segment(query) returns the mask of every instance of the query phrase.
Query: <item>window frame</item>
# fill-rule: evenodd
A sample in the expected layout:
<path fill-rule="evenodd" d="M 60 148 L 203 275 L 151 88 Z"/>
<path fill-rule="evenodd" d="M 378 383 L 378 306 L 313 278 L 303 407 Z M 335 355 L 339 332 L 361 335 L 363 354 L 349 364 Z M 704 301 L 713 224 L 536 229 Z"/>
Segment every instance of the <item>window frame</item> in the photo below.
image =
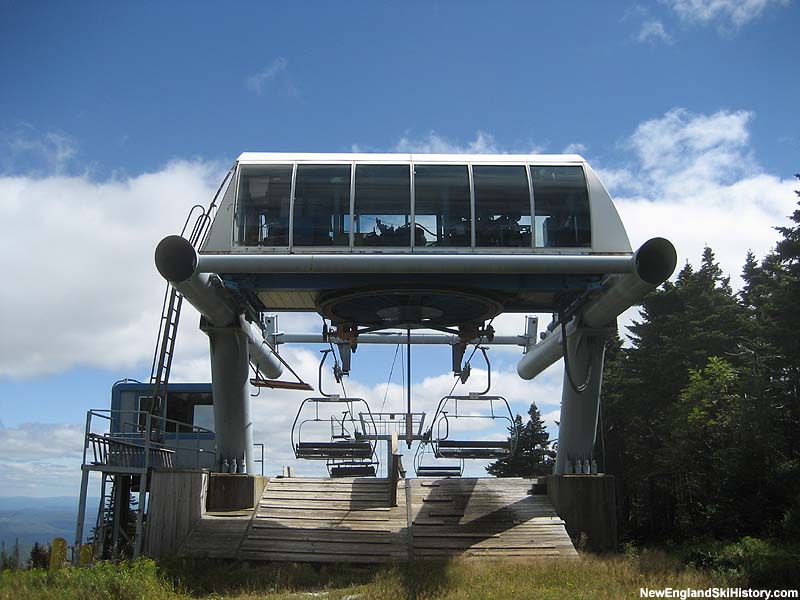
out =
<path fill-rule="evenodd" d="M 532 183 L 530 180 L 530 171 L 528 162 L 514 160 L 512 161 L 470 161 L 471 192 L 471 200 L 473 215 L 473 252 L 481 254 L 530 254 L 531 250 L 535 249 L 533 227 L 534 229 L 534 209 L 532 191 Z M 476 208 L 476 201 L 473 168 L 476 166 L 480 167 L 487 166 L 521 166 L 524 168 L 528 182 L 529 205 L 531 224 L 531 244 L 523 246 L 477 246 L 477 224 L 475 220 Z"/>
<path fill-rule="evenodd" d="M 294 182 L 297 166 L 297 161 L 277 161 L 273 163 L 240 163 L 237 171 L 236 192 L 234 206 L 233 224 L 234 228 L 233 245 L 239 252 L 246 253 L 255 251 L 273 253 L 290 253 L 292 237 L 292 218 L 294 187 Z M 292 168 L 289 197 L 289 214 L 287 238 L 287 245 L 276 246 L 258 245 L 244 245 L 241 239 L 242 231 L 239 222 L 239 216 L 244 207 L 241 198 L 241 183 L 243 170 L 249 168 L 256 169 L 260 167 L 288 167 Z"/>
<path fill-rule="evenodd" d="M 375 253 L 473 254 L 514 254 L 593 253 L 595 211 L 593 210 L 592 191 L 583 161 L 551 161 L 546 158 L 540 161 L 520 160 L 518 156 L 513 160 L 482 160 L 480 156 L 470 160 L 459 161 L 452 155 L 437 161 L 420 155 L 421 160 L 414 160 L 412 155 L 383 156 L 375 159 L 344 159 L 340 154 L 339 158 L 328 159 L 321 157 L 255 162 L 238 162 L 233 184 L 235 188 L 231 237 L 233 253 L 293 254 L 336 253 L 368 254 Z M 356 172 L 359 165 L 372 166 L 383 165 L 407 166 L 409 170 L 409 217 L 412 227 L 408 246 L 355 246 L 355 226 Z M 348 244 L 339 246 L 299 246 L 294 243 L 295 234 L 294 230 L 297 175 L 299 165 L 350 166 L 350 184 L 349 211 L 350 227 Z M 415 239 L 416 217 L 415 166 L 447 166 L 467 168 L 469 189 L 470 245 L 458 247 L 438 247 L 418 246 Z M 476 199 L 474 168 L 484 166 L 515 166 L 524 168 L 528 185 L 531 225 L 531 246 L 477 246 Z M 590 234 L 589 246 L 537 246 L 538 235 L 536 228 L 536 193 L 531 170 L 540 167 L 580 167 L 588 199 Z M 291 167 L 291 178 L 289 204 L 288 245 L 277 246 L 245 245 L 241 243 L 242 230 L 239 225 L 240 215 L 244 207 L 241 198 L 244 169 L 258 169 L 258 167 Z"/>
<path fill-rule="evenodd" d="M 291 208 L 291 215 L 292 223 L 289 252 L 302 254 L 311 253 L 345 253 L 351 251 L 354 242 L 353 235 L 353 214 L 355 161 L 329 160 L 324 161 L 316 160 L 299 160 L 295 162 L 295 169 L 292 187 Z M 318 246 L 294 245 L 294 208 L 296 200 L 296 177 L 300 166 L 350 166 L 350 186 L 348 203 L 349 207 L 348 217 L 350 220 L 350 229 L 348 237 L 348 244 L 337 246 L 333 245 L 329 246 Z"/>
<path fill-rule="evenodd" d="M 351 244 L 350 249 L 352 253 L 360 254 L 381 253 L 413 252 L 413 240 L 414 236 L 413 225 L 413 212 L 414 208 L 413 203 L 413 176 L 412 161 L 395 159 L 396 160 L 354 160 L 351 184 Z M 408 246 L 369 246 L 355 245 L 356 216 L 355 211 L 355 198 L 357 191 L 357 183 L 356 176 L 359 165 L 372 166 L 407 166 L 409 170 L 409 223 L 413 226 L 409 233 L 410 239 Z"/>
<path fill-rule="evenodd" d="M 588 181 L 584 162 L 563 162 L 557 163 L 535 162 L 529 162 L 527 169 L 531 187 L 532 207 L 532 226 L 534 230 L 532 237 L 534 245 L 533 249 L 535 253 L 547 254 L 568 252 L 572 254 L 577 253 L 589 254 L 594 252 L 593 248 L 595 228 L 594 225 L 594 212 L 592 209 L 592 191 Z M 546 246 L 536 247 L 535 242 L 535 190 L 531 169 L 538 167 L 579 167 L 581 171 L 587 195 L 589 216 L 589 246 Z"/>
<path fill-rule="evenodd" d="M 412 247 L 412 252 L 434 253 L 449 253 L 472 252 L 475 250 L 474 203 L 473 182 L 471 164 L 467 161 L 460 162 L 449 160 L 451 161 L 412 161 L 412 194 L 414 217 L 413 223 L 416 228 L 416 199 L 413 175 L 417 166 L 430 167 L 463 167 L 467 168 L 468 182 L 470 225 L 470 246 L 431 247 L 425 246 L 419 247 Z"/>

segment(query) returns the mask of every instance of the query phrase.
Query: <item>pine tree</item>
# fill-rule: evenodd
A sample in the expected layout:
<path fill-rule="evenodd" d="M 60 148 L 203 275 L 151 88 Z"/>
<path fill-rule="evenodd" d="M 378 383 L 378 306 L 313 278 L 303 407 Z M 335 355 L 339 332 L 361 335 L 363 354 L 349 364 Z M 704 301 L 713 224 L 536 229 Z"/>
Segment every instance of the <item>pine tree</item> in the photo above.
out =
<path fill-rule="evenodd" d="M 517 414 L 513 427 L 517 433 L 517 443 L 515 452 L 510 458 L 499 459 L 486 467 L 487 473 L 499 477 L 532 477 L 546 475 L 552 473 L 555 452 L 550 448 L 549 436 L 536 404 L 532 403 L 528 411 L 529 420 L 524 424 L 521 416 Z M 508 434 L 513 435 L 511 427 Z"/>
<path fill-rule="evenodd" d="M 681 454 L 676 435 L 687 427 L 685 416 L 677 408 L 682 390 L 689 384 L 691 371 L 705 368 L 710 356 L 727 356 L 749 330 L 748 314 L 731 290 L 729 280 L 721 271 L 710 248 L 705 248 L 699 270 L 687 264 L 680 272 L 674 284 L 668 282 L 642 300 L 641 319 L 631 326 L 632 347 L 620 351 L 624 364 L 624 376 L 604 386 L 605 433 L 609 448 L 614 455 L 608 461 L 607 471 L 621 479 L 622 522 L 627 535 L 643 540 L 668 538 L 675 535 L 677 526 L 683 521 L 684 499 L 686 492 L 685 454 Z M 743 357 L 729 357 L 735 368 L 745 361 Z M 613 360 L 608 363 L 606 374 L 613 374 Z"/>
<path fill-rule="evenodd" d="M 30 552 L 28 563 L 28 568 L 48 569 L 49 565 L 50 552 L 49 547 L 45 544 L 40 544 L 36 541 Z"/>
<path fill-rule="evenodd" d="M 0 544 L 0 571 L 9 570 L 18 570 L 20 566 L 19 553 L 20 553 L 19 544 L 19 539 L 17 538 L 11 552 L 6 552 L 5 543 Z"/>
<path fill-rule="evenodd" d="M 790 536 L 800 534 L 800 332 L 800 312 L 798 308 L 800 297 L 800 210 L 796 209 L 789 217 L 791 225 L 774 228 L 782 235 L 774 251 L 767 255 L 756 269 L 750 264 L 745 266 L 744 276 L 748 293 L 745 299 L 753 305 L 753 319 L 758 328 L 757 335 L 747 349 L 752 358 L 752 370 L 758 377 L 753 379 L 757 386 L 755 393 L 762 398 L 761 414 L 771 419 L 764 427 L 768 438 L 770 462 L 767 466 L 765 477 L 769 478 L 770 501 L 768 506 L 774 511 L 769 517 L 772 522 L 783 522 L 782 529 L 775 532 Z"/>

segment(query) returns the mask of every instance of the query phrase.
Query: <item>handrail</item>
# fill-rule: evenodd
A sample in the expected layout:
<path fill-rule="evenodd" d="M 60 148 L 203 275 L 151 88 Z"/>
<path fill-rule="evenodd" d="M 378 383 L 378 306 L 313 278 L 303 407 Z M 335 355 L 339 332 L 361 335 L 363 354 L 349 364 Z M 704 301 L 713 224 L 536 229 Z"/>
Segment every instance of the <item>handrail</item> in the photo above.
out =
<path fill-rule="evenodd" d="M 207 450 L 200 447 L 201 435 L 209 434 L 214 435 L 212 430 L 188 423 L 154 415 L 148 411 L 101 409 L 92 409 L 87 412 L 83 465 L 87 464 L 87 449 L 91 443 L 96 465 L 123 466 L 149 469 L 152 465 L 151 458 L 157 457 L 158 466 L 169 468 L 173 466 L 171 455 L 182 451 L 193 452 L 195 457 L 194 463 L 195 468 L 199 468 L 201 455 L 216 455 L 215 450 Z M 145 459 L 141 465 L 128 464 L 112 465 L 109 456 L 109 449 L 115 446 L 128 456 L 134 456 L 137 452 L 130 452 L 131 448 L 141 450 L 140 454 Z M 153 440 L 149 433 L 155 425 L 161 431 L 166 429 L 167 424 L 175 424 L 174 438 L 164 437 L 161 441 Z M 96 432 L 93 423 L 95 418 L 108 423 L 108 431 Z M 194 437 L 195 448 L 181 443 L 188 436 Z"/>

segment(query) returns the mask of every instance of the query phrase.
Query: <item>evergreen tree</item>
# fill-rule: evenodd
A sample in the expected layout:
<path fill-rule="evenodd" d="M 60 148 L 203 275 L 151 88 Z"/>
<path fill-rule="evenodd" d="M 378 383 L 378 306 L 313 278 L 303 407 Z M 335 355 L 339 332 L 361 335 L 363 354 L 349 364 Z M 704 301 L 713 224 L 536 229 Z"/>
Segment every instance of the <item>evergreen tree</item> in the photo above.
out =
<path fill-rule="evenodd" d="M 607 453 L 606 471 L 616 475 L 624 538 L 645 542 L 672 540 L 683 541 L 705 535 L 723 537 L 783 535 L 794 540 L 800 535 L 800 313 L 800 210 L 793 212 L 790 226 L 776 228 L 782 236 L 775 249 L 759 263 L 752 252 L 747 255 L 742 274 L 745 286 L 735 295 L 709 248 L 705 248 L 699 269 L 686 264 L 673 283 L 668 282 L 644 299 L 640 319 L 631 326 L 632 347 L 622 348 L 614 338 L 608 342 L 602 396 L 602 435 Z"/>
<path fill-rule="evenodd" d="M 550 447 L 549 436 L 536 404 L 532 403 L 528 411 L 529 420 L 524 424 L 521 416 L 517 415 L 509 434 L 513 435 L 515 429 L 517 433 L 517 443 L 515 452 L 511 457 L 498 460 L 486 467 L 487 473 L 499 477 L 532 477 L 552 474 L 555 453 Z"/>
<path fill-rule="evenodd" d="M 786 535 L 800 534 L 800 332 L 800 219 L 800 210 L 796 209 L 789 217 L 792 224 L 775 228 L 782 235 L 774 251 L 765 257 L 759 267 L 745 272 L 746 284 L 758 290 L 758 302 L 754 308 L 759 328 L 758 344 L 753 344 L 753 362 L 760 375 L 759 382 L 765 406 L 778 423 L 770 429 L 773 463 L 770 469 L 773 493 L 771 506 L 782 507 L 784 525 L 782 533 Z M 800 190 L 795 192 L 800 197 Z"/>
<path fill-rule="evenodd" d="M 621 479 L 622 523 L 627 535 L 643 540 L 674 537 L 683 521 L 684 499 L 687 495 L 685 466 L 687 454 L 681 453 L 680 432 L 687 428 L 686 415 L 677 408 L 682 391 L 689 385 L 691 371 L 705 368 L 710 356 L 727 356 L 749 329 L 748 314 L 731 290 L 728 278 L 723 275 L 710 248 L 705 248 L 699 270 L 687 264 L 680 272 L 674 284 L 668 282 L 643 300 L 640 320 L 631 326 L 632 347 L 620 351 L 624 368 L 622 377 L 604 384 L 605 436 L 614 455 L 608 462 L 607 471 Z M 614 356 L 608 362 L 606 374 L 613 374 Z M 734 369 L 739 358 L 731 357 Z M 693 456 L 692 460 L 701 460 L 702 456 Z"/>
<path fill-rule="evenodd" d="M 17 538 L 12 550 L 10 552 L 6 551 L 5 543 L 0 544 L 0 571 L 7 570 L 18 570 L 20 566 L 20 561 L 19 556 L 20 552 L 19 545 L 19 539 Z"/>
<path fill-rule="evenodd" d="M 47 569 L 49 566 L 50 554 L 50 550 L 48 545 L 35 542 L 30 552 L 28 563 L 28 568 L 32 568 Z"/>

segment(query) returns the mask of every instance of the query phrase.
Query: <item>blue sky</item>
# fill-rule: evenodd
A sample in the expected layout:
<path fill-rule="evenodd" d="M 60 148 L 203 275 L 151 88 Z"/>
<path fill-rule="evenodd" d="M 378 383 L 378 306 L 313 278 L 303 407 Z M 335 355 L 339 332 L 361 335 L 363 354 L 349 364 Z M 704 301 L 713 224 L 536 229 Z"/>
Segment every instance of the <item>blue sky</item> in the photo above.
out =
<path fill-rule="evenodd" d="M 773 230 L 794 207 L 792 174 L 800 168 L 798 2 L 774 0 L 665 0 L 658 2 L 525 2 L 287 3 L 43 3 L 0 1 L 0 254 L 7 282 L 0 294 L 0 449 L 0 495 L 42 495 L 45 483 L 59 485 L 59 494 L 77 493 L 80 425 L 88 408 L 107 404 L 111 383 L 125 376 L 147 377 L 163 285 L 152 268 L 152 250 L 159 238 L 178 229 L 189 205 L 207 202 L 227 168 L 241 151 L 373 151 L 580 152 L 595 166 L 615 197 L 634 244 L 658 234 L 672 238 L 683 260 L 697 261 L 704 243 L 711 244 L 734 283 L 748 247 L 763 255 L 776 240 Z M 515 352 L 496 353 L 499 385 L 521 413 L 533 398 L 551 418 L 557 413 L 560 366 L 533 385 L 514 380 Z M 358 354 L 352 387 L 380 401 L 393 349 L 384 348 Z M 176 377 L 202 379 L 207 371 L 206 342 L 188 317 L 181 332 Z M 415 365 L 415 384 L 434 395 L 450 385 L 447 352 L 422 351 Z M 286 435 L 274 411 L 293 415 L 297 395 L 259 403 L 257 433 L 272 440 Z M 314 370 L 314 348 L 290 351 L 302 369 Z M 316 328 L 316 320 L 288 317 L 283 322 L 297 330 Z M 287 461 L 288 443 L 272 449 L 272 466 Z M 500 321 L 510 334 L 522 329 L 520 318 Z M 30 481 L 32 472 L 45 473 L 41 484 Z"/>

